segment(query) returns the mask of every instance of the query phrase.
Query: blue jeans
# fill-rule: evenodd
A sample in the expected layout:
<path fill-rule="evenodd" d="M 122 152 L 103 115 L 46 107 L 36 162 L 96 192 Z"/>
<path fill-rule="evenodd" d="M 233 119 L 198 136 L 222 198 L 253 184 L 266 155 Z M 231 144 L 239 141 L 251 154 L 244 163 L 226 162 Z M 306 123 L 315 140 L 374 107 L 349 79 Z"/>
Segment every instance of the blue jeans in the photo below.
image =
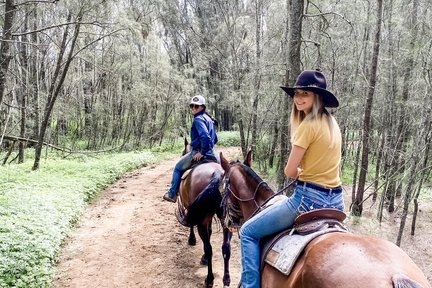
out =
<path fill-rule="evenodd" d="M 260 249 L 259 242 L 261 238 L 278 232 L 293 226 L 295 218 L 300 214 L 318 208 L 335 208 L 344 211 L 344 206 L 343 193 L 331 193 L 327 194 L 311 188 L 297 185 L 292 196 L 283 201 L 271 206 L 248 220 L 243 224 L 240 230 L 242 271 L 241 280 L 243 288 L 259 288 L 261 283 L 260 274 Z"/>
<path fill-rule="evenodd" d="M 193 156 L 199 152 L 195 150 L 193 150 L 182 156 L 175 166 L 173 172 L 171 183 L 171 186 L 168 191 L 168 195 L 170 198 L 174 198 L 178 193 L 180 184 L 181 182 L 181 178 L 184 172 L 192 167 L 193 161 Z M 213 155 L 209 155 L 215 157 L 215 153 L 213 149 Z M 218 156 L 216 157 L 219 162 L 220 162 L 220 160 Z"/>

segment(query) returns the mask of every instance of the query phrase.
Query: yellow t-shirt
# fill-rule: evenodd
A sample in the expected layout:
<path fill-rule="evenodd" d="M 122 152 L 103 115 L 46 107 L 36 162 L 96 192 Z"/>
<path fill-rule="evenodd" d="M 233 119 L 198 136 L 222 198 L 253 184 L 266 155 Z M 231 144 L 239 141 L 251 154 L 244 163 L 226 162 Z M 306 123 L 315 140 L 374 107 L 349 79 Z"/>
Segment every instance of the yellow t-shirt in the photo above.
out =
<path fill-rule="evenodd" d="M 328 116 L 324 115 L 313 120 L 306 120 L 302 121 L 296 130 L 293 139 L 293 144 L 306 149 L 305 153 L 301 161 L 300 166 L 302 170 L 299 176 L 299 180 L 310 182 L 329 188 L 336 187 L 341 185 L 340 173 L 341 151 L 341 142 L 342 142 L 340 130 L 338 124 L 334 120 L 334 145 L 330 148 L 332 141 L 327 119 Z"/>

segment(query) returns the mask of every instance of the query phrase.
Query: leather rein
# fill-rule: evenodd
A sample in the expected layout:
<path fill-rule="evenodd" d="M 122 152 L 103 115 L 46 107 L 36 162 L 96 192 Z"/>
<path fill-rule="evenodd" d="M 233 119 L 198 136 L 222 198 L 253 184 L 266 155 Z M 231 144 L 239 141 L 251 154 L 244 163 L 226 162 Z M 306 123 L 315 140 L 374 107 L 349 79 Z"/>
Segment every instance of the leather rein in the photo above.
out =
<path fill-rule="evenodd" d="M 229 174 L 224 176 L 224 188 L 222 204 L 225 210 L 228 210 L 229 213 L 225 213 L 230 217 L 236 217 L 239 219 L 244 218 L 241 212 L 240 208 L 232 203 L 228 203 L 229 197 L 231 195 L 236 199 L 241 202 L 246 202 L 253 201 L 256 207 L 255 211 L 251 215 L 251 216 L 244 220 L 244 222 L 251 218 L 262 210 L 264 205 L 274 197 L 281 194 L 285 190 L 292 186 L 296 181 L 296 179 L 290 182 L 289 184 L 267 199 L 260 206 L 256 201 L 256 196 L 259 190 L 263 184 L 268 185 L 264 180 L 259 181 L 255 188 L 254 192 L 250 198 L 241 198 L 234 193 L 231 188 L 230 184 L 231 170 Z M 245 164 L 237 163 L 235 165 L 243 165 Z"/>

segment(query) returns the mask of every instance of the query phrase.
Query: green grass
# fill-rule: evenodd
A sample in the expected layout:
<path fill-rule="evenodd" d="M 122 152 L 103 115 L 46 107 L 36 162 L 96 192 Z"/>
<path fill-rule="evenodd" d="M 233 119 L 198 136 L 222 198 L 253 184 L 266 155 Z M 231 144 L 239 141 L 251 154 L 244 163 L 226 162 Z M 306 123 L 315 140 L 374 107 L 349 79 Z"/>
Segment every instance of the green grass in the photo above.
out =
<path fill-rule="evenodd" d="M 24 164 L 0 166 L 0 287 L 50 287 L 56 257 L 63 241 L 79 218 L 88 201 L 93 199 L 107 186 L 112 183 L 126 172 L 157 161 L 155 154 L 147 151 L 96 156 L 98 157 L 93 157 L 80 156 L 73 159 L 63 159 L 50 155 L 49 159 L 41 161 L 41 168 L 37 171 L 31 171 L 32 160 L 28 160 Z"/>
<path fill-rule="evenodd" d="M 223 132 L 218 132 L 218 142 L 216 146 L 216 149 L 218 146 L 227 147 L 240 147 L 240 135 L 238 131 L 221 131 Z"/>
<path fill-rule="evenodd" d="M 26 151 L 26 161 L 22 164 L 10 164 L 0 167 L 0 287 L 21 287 L 32 288 L 51 287 L 56 258 L 64 240 L 80 217 L 86 205 L 98 196 L 102 190 L 127 172 L 148 164 L 155 163 L 166 157 L 180 154 L 183 148 L 183 139 L 179 138 L 154 147 L 150 150 L 112 154 L 100 154 L 96 156 L 76 155 L 65 158 L 53 151 L 49 151 L 48 156 L 44 154 L 40 162 L 40 169 L 36 171 L 30 170 L 33 164 L 34 154 L 32 148 Z M 218 146 L 239 146 L 238 132 L 220 132 Z M 5 156 L 0 154 L 0 159 Z"/>

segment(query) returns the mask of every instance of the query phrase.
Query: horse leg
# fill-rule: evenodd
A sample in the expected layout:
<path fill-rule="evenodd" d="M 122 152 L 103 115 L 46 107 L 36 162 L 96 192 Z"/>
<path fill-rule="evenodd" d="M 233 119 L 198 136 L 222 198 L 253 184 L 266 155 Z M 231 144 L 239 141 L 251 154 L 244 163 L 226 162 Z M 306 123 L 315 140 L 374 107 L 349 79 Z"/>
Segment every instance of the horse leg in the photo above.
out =
<path fill-rule="evenodd" d="M 211 237 L 212 231 L 212 218 L 208 224 L 206 224 L 208 228 L 207 227 L 207 231 L 209 242 Z M 206 254 L 204 250 L 204 253 L 201 259 L 200 264 L 203 265 L 208 265 L 209 259 L 208 261 L 208 256 Z"/>
<path fill-rule="evenodd" d="M 222 252 L 224 263 L 224 271 L 223 282 L 224 286 L 229 286 L 231 281 L 230 279 L 229 266 L 229 262 L 231 254 L 231 249 L 230 242 L 232 237 L 232 233 L 230 232 L 228 228 L 223 228 L 223 237 Z"/>
<path fill-rule="evenodd" d="M 194 227 L 192 227 L 194 226 L 190 227 L 190 232 L 188 240 L 188 244 L 191 246 L 195 246 L 196 244 L 196 237 L 194 231 Z"/>
<path fill-rule="evenodd" d="M 201 264 L 207 265 L 208 269 L 208 273 L 205 282 L 205 287 L 210 288 L 208 287 L 213 287 L 214 277 L 212 269 L 212 248 L 210 242 L 211 228 L 209 229 L 210 226 L 203 223 L 199 223 L 201 224 L 198 224 L 198 232 L 203 242 L 204 250 L 204 254 L 201 260 Z M 206 261 L 206 264 L 202 263 Z M 210 220 L 210 224 L 211 226 L 211 222 Z"/>

